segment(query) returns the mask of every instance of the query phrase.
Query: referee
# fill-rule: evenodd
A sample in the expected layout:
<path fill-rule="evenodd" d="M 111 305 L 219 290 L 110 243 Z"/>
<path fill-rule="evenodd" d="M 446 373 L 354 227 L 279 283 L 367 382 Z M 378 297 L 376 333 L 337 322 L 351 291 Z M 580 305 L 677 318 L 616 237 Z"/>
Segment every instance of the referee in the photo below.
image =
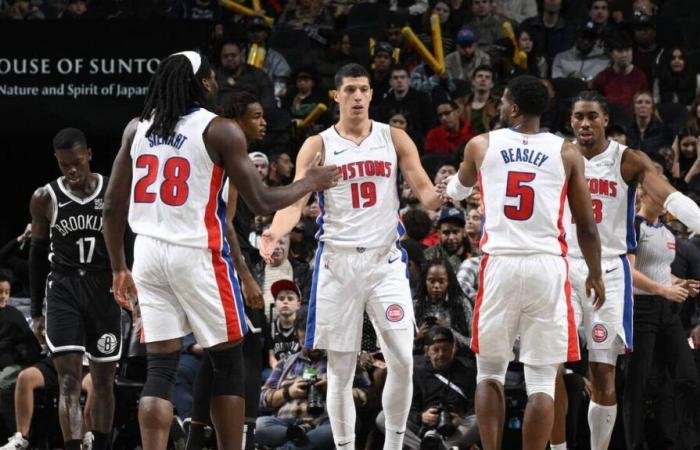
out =
<path fill-rule="evenodd" d="M 640 189 L 639 196 L 641 207 L 635 220 L 637 243 L 636 254 L 632 257 L 634 269 L 633 277 L 634 291 L 634 319 L 633 352 L 628 356 L 623 404 L 623 416 L 627 449 L 644 449 L 647 388 L 653 361 L 662 365 L 662 372 L 668 371 L 673 384 L 674 410 L 660 415 L 666 425 L 661 431 L 664 448 L 674 448 L 678 442 L 679 423 L 687 414 L 693 390 L 697 384 L 697 375 L 691 351 L 678 312 L 682 303 L 690 296 L 698 295 L 699 281 L 678 279 L 671 274 L 671 265 L 675 256 L 676 241 L 674 235 L 658 218 L 664 213 L 664 207 Z"/>

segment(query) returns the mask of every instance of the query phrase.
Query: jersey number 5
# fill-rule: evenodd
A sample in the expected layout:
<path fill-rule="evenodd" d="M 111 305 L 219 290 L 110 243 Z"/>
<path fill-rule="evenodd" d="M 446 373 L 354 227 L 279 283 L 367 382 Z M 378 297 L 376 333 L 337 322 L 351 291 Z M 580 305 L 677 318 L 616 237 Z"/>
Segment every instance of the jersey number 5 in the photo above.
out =
<path fill-rule="evenodd" d="M 352 205 L 354 209 L 371 207 L 375 204 L 377 199 L 376 190 L 376 186 L 374 182 L 369 181 L 367 182 L 350 184 L 352 197 Z M 361 198 L 363 202 L 361 203 Z"/>
<path fill-rule="evenodd" d="M 164 162 L 163 169 L 163 181 L 160 187 L 160 198 L 166 204 L 172 206 L 181 206 L 187 199 L 189 192 L 187 181 L 190 175 L 190 165 L 187 159 L 180 157 L 171 157 Z M 147 172 L 142 178 L 137 181 L 134 190 L 134 201 L 140 203 L 151 203 L 155 202 L 157 198 L 157 194 L 153 192 L 149 192 L 148 188 L 158 179 L 159 160 L 157 155 L 145 154 L 139 156 L 136 161 L 136 168 L 146 168 Z"/>
<path fill-rule="evenodd" d="M 509 172 L 507 180 L 506 196 L 512 198 L 517 198 L 519 202 L 519 206 L 507 205 L 504 208 L 505 216 L 512 220 L 522 221 L 527 220 L 532 216 L 534 208 L 534 191 L 532 187 L 525 184 L 533 181 L 536 177 L 536 173 L 526 172 Z"/>

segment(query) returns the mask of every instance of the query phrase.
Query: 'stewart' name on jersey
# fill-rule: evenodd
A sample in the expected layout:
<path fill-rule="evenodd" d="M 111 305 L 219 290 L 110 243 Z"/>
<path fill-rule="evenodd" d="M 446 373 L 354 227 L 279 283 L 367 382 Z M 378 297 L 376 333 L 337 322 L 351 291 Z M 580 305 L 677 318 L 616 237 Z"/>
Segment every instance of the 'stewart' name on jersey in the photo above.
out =
<path fill-rule="evenodd" d="M 52 205 L 52 215 L 50 225 L 50 248 L 49 259 L 53 267 L 76 268 L 87 270 L 110 270 L 110 263 L 102 233 L 103 224 L 102 213 L 108 178 L 97 174 L 98 180 L 94 193 L 88 197 L 82 199 L 72 194 L 63 184 L 62 177 L 46 185 L 46 191 L 50 194 Z"/>

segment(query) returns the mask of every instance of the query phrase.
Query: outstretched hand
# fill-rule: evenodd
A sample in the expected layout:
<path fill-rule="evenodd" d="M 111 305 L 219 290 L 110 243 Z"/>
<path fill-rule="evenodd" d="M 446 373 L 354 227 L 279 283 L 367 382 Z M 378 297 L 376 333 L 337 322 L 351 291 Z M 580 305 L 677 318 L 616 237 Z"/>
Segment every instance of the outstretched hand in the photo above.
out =
<path fill-rule="evenodd" d="M 337 186 L 340 176 L 340 171 L 336 165 L 321 165 L 322 156 L 320 152 L 314 156 L 314 158 L 307 168 L 305 177 L 311 181 L 314 192 L 319 192 Z"/>
<path fill-rule="evenodd" d="M 268 229 L 262 233 L 259 243 L 259 252 L 263 260 L 268 264 L 271 262 L 273 252 L 276 244 L 279 239 L 279 237 L 275 235 Z"/>

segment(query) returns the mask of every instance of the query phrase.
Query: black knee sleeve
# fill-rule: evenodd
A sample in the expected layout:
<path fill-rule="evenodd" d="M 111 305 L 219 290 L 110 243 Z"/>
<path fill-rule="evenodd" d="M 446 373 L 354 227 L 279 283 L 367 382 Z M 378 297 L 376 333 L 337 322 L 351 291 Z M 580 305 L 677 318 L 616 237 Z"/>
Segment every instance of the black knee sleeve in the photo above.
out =
<path fill-rule="evenodd" d="M 242 345 L 238 344 L 236 346 L 217 351 L 213 351 L 207 350 L 212 363 L 213 371 L 211 393 L 211 397 L 224 395 L 244 397 L 244 365 L 243 360 Z"/>
<path fill-rule="evenodd" d="M 147 355 L 148 366 L 146 382 L 143 388 L 141 396 L 144 397 L 148 396 L 160 398 L 171 402 L 173 389 L 175 382 L 179 359 L 180 352 L 172 353 L 152 353 Z"/>

